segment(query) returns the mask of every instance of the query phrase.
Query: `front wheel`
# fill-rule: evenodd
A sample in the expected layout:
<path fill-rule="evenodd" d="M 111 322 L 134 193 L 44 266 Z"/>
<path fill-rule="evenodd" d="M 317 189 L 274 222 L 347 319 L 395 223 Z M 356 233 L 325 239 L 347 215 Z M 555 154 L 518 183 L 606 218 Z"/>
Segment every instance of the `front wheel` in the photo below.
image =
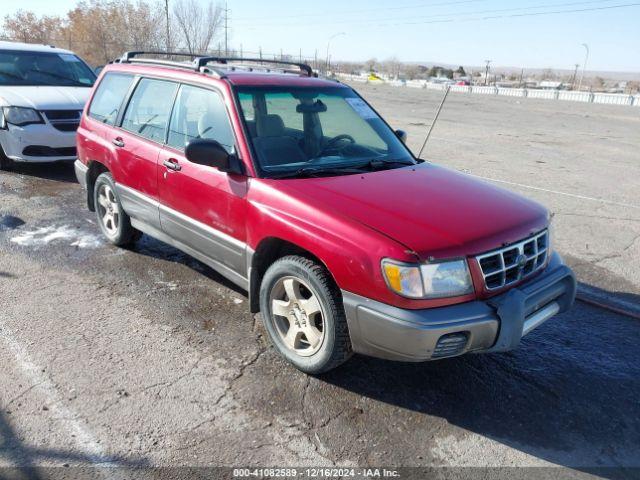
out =
<path fill-rule="evenodd" d="M 0 170 L 10 170 L 13 165 L 13 161 L 6 156 L 1 146 L 0 147 Z"/>
<path fill-rule="evenodd" d="M 265 274 L 261 284 L 260 301 L 264 324 L 272 343 L 281 355 L 300 370 L 310 374 L 318 374 L 331 370 L 346 361 L 352 354 L 346 319 L 339 290 L 324 267 L 306 258 L 298 256 L 288 256 L 278 260 L 271 265 Z"/>
<path fill-rule="evenodd" d="M 136 241 L 140 237 L 140 232 L 133 228 L 131 224 L 130 218 L 123 209 L 116 192 L 115 183 L 110 173 L 102 173 L 97 177 L 94 189 L 94 204 L 98 223 L 105 237 L 113 244 L 119 246 L 123 246 L 128 245 Z"/>

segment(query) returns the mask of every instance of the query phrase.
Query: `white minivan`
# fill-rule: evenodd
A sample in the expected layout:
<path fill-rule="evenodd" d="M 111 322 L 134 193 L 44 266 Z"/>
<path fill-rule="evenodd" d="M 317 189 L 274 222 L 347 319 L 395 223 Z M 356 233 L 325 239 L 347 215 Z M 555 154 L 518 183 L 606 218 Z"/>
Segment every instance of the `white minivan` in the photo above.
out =
<path fill-rule="evenodd" d="M 96 78 L 91 68 L 71 51 L 48 46 L 0 41 L 0 169 L 7 168 L 14 162 L 50 162 L 76 159 L 76 132 L 83 109 Z"/>

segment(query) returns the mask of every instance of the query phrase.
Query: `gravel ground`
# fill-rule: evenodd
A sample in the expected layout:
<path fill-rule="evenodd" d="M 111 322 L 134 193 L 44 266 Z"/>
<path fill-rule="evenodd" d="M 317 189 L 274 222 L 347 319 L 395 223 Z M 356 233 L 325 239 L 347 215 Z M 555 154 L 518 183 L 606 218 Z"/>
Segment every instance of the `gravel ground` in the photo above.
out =
<path fill-rule="evenodd" d="M 505 354 L 475 355 L 423 364 L 402 364 L 357 357 L 340 369 L 319 377 L 307 377 L 285 364 L 268 345 L 259 318 L 248 313 L 246 294 L 200 263 L 147 236 L 129 251 L 105 245 L 69 165 L 21 166 L 16 172 L 0 173 L 0 425 L 0 466 L 30 467 L 103 464 L 125 466 L 440 466 L 553 467 L 548 476 L 632 478 L 640 465 L 640 378 L 638 321 L 580 303 L 571 311 L 555 318 L 525 338 L 519 350 Z M 640 303 L 639 109 L 451 94 L 430 142 L 426 158 L 502 183 L 549 206 L 555 213 L 557 248 L 577 271 L 583 285 L 620 302 Z M 359 85 L 359 89 L 396 127 L 408 130 L 412 148 L 418 147 L 440 97 L 436 92 Z M 456 470 L 461 478 L 476 476 L 476 470 Z M 501 471 L 489 471 L 484 477 L 498 477 Z M 17 479 L 27 470 L 12 472 Z"/>

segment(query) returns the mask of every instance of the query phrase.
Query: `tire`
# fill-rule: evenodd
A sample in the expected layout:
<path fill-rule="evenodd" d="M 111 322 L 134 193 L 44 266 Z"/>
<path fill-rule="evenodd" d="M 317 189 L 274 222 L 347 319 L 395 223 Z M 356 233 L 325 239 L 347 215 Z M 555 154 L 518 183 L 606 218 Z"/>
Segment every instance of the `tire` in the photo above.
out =
<path fill-rule="evenodd" d="M 1 146 L 0 147 L 0 171 L 3 170 L 8 171 L 6 170 L 10 170 L 13 166 L 13 161 L 6 156 Z"/>
<path fill-rule="evenodd" d="M 347 323 L 340 292 L 326 269 L 309 259 L 298 256 L 288 256 L 275 261 L 267 270 L 262 280 L 260 291 L 260 303 L 263 321 L 267 332 L 273 345 L 283 357 L 301 371 L 310 374 L 320 374 L 335 368 L 351 358 L 352 352 Z"/>
<path fill-rule="evenodd" d="M 95 182 L 94 191 L 94 202 L 97 220 L 102 232 L 109 242 L 117 246 L 124 246 L 131 245 L 140 237 L 141 233 L 131 226 L 131 222 L 130 218 L 123 209 L 116 192 L 115 183 L 110 173 L 105 172 L 99 175 Z"/>

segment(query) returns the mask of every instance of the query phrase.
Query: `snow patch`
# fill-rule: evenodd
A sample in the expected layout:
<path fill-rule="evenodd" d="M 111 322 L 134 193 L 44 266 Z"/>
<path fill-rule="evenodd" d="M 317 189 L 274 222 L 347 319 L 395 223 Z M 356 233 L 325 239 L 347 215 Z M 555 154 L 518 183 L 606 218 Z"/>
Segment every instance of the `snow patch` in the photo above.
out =
<path fill-rule="evenodd" d="M 102 241 L 98 236 L 90 234 L 83 233 L 66 225 L 57 227 L 55 226 L 42 227 L 31 231 L 26 231 L 18 235 L 11 238 L 10 241 L 21 246 L 44 246 L 56 241 L 63 241 L 70 242 L 69 245 L 79 248 L 96 248 L 102 245 Z"/>

